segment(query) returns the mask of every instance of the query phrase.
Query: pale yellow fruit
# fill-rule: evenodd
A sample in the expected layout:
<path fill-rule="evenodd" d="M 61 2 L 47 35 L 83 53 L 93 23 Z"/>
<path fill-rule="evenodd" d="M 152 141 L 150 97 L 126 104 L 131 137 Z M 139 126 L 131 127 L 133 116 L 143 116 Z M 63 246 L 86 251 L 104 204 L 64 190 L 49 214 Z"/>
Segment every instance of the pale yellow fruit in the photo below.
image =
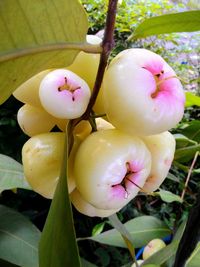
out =
<path fill-rule="evenodd" d="M 151 166 L 151 158 L 150 153 L 141 139 L 127 135 L 120 131 L 115 129 L 110 129 L 108 130 L 103 130 L 95 132 L 88 136 L 81 144 L 76 154 L 74 166 L 74 176 L 76 181 L 76 185 L 83 198 L 92 205 L 99 209 L 120 209 L 136 196 L 140 189 L 144 184 L 149 174 Z"/>
<path fill-rule="evenodd" d="M 166 247 L 166 245 L 163 240 L 159 239 L 154 239 L 150 241 L 147 245 L 148 246 L 145 246 L 142 257 L 144 261 L 145 260 L 147 259 L 155 253 L 162 249 L 162 248 Z"/>
<path fill-rule="evenodd" d="M 81 213 L 88 216 L 93 217 L 107 217 L 117 212 L 119 210 L 108 210 L 98 209 L 90 204 L 89 202 L 85 201 L 77 189 L 76 189 L 70 194 L 70 198 L 72 202 L 72 203 L 77 210 Z"/>
<path fill-rule="evenodd" d="M 33 190 L 47 198 L 53 198 L 54 193 L 56 188 L 60 173 L 62 163 L 64 146 L 65 134 L 63 133 L 45 133 L 33 137 L 28 140 L 24 145 L 22 149 L 22 159 L 24 170 L 24 174 L 28 182 L 31 186 Z M 74 182 L 69 173 L 68 182 L 69 193 L 73 190 L 75 186 Z"/>
<path fill-rule="evenodd" d="M 163 182 L 165 178 L 166 178 L 170 168 L 174 157 L 176 143 L 175 145 L 175 139 L 173 135 L 169 132 L 164 132 L 162 133 L 157 135 L 147 136 L 142 138 L 151 153 L 152 159 L 152 163 L 151 170 L 150 174 L 145 183 L 143 187 L 143 190 L 149 192 L 156 191 Z"/>
<path fill-rule="evenodd" d="M 72 71 L 78 75 L 84 80 L 86 81 L 92 91 L 96 77 L 97 72 L 100 58 L 100 54 L 96 54 L 90 53 L 80 52 L 75 59 L 72 64 L 66 68 Z M 88 43 L 93 44 L 100 44 L 102 41 L 102 39 L 94 35 L 87 35 L 86 39 Z"/>
<path fill-rule="evenodd" d="M 100 59 L 100 54 L 96 54 L 90 53 L 80 52 L 75 59 L 71 65 L 66 68 L 72 71 L 78 75 L 84 80 L 86 81 L 89 86 L 91 91 L 93 90 L 94 85 L 96 78 L 97 73 Z M 102 94 L 102 90 L 100 90 L 100 91 L 97 98 L 93 108 L 96 113 L 99 114 L 103 114 L 106 112 L 105 111 Z M 87 35 L 86 39 L 88 43 L 96 45 L 96 44 L 100 44 L 102 41 L 102 39 L 95 35 Z"/>
<path fill-rule="evenodd" d="M 18 111 L 17 116 L 17 120 L 19 125 L 25 134 L 26 134 L 31 137 L 32 136 L 42 133 L 48 132 L 54 127 L 56 122 L 54 117 L 53 117 L 43 109 L 29 105 L 30 104 L 24 104 Z"/>
<path fill-rule="evenodd" d="M 42 80 L 51 70 L 45 70 L 35 75 L 19 86 L 13 93 L 14 97 L 20 101 L 36 107 L 42 107 L 39 97 L 39 87 Z"/>

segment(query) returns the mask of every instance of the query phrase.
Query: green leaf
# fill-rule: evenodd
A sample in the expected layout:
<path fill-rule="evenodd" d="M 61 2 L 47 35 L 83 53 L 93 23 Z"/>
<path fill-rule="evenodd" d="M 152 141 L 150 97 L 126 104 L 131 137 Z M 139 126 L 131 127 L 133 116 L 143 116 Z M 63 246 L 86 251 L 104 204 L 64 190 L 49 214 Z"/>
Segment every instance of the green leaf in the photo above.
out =
<path fill-rule="evenodd" d="M 0 154 L 0 192 L 2 192 L 4 190 L 18 188 L 31 189 L 30 185 L 29 185 L 25 179 L 22 165 L 13 159 L 7 156 Z"/>
<path fill-rule="evenodd" d="M 18 1 L 12 0 L 0 0 L 0 74 L 1 72 L 0 81 L 0 104 L 4 102 L 17 87 L 32 76 L 45 69 L 65 67 L 73 61 L 79 50 L 66 49 L 69 44 L 85 42 L 85 38 L 88 28 L 88 24 L 86 14 L 82 6 L 78 0 L 42 0 L 44 1 L 22 0 Z"/>
<path fill-rule="evenodd" d="M 178 13 L 162 15 L 163 16 L 152 17 L 142 22 L 135 30 L 133 34 L 129 39 L 135 38 L 134 39 L 144 38 L 148 36 L 176 32 L 186 32 L 199 31 L 200 29 L 200 13 L 199 9 L 194 11 L 187 11 Z"/>
<path fill-rule="evenodd" d="M 116 214 L 112 214 L 114 215 L 109 216 L 109 220 L 113 226 L 121 235 L 126 245 L 129 250 L 130 254 L 132 257 L 134 261 L 136 261 L 135 254 L 135 250 L 133 244 L 133 240 L 131 235 L 124 224 L 122 224 L 120 220 L 118 218 Z"/>
<path fill-rule="evenodd" d="M 174 134 L 173 136 L 175 137 L 176 143 L 176 149 L 177 149 L 188 146 L 189 145 L 195 145 L 198 143 L 195 141 L 190 139 L 186 136 L 182 134 Z"/>
<path fill-rule="evenodd" d="M 152 216 L 141 216 L 127 222 L 124 224 L 127 230 L 130 234 L 132 238 L 134 247 L 139 248 L 145 245 L 151 240 L 155 238 L 162 238 L 170 234 L 171 232 L 170 230 L 163 222 L 156 218 Z M 120 234 L 116 229 L 112 229 L 101 234 L 93 237 L 91 237 L 87 238 L 101 243 L 119 247 L 126 247 L 126 246 L 123 239 Z"/>
<path fill-rule="evenodd" d="M 200 143 L 200 121 L 198 120 L 194 120 L 190 122 L 189 122 L 185 128 L 181 130 L 181 133 L 190 139 L 195 141 L 199 143 Z"/>
<path fill-rule="evenodd" d="M 185 106 L 187 107 L 194 106 L 192 105 L 200 106 L 200 97 L 196 95 L 194 95 L 194 94 L 190 92 L 187 92 L 185 93 L 186 97 L 186 101 Z"/>
<path fill-rule="evenodd" d="M 164 201 L 168 203 L 175 202 L 175 201 L 178 202 L 182 203 L 182 201 L 181 197 L 172 193 L 172 192 L 161 189 L 160 188 L 158 192 L 154 192 L 154 196 L 155 195 L 161 196 L 159 197 Z"/>
<path fill-rule="evenodd" d="M 177 161 L 182 162 L 188 162 L 188 161 L 193 159 L 195 155 L 196 152 L 199 151 L 200 151 L 200 144 L 196 145 L 190 146 L 183 148 L 181 148 L 176 150 L 174 159 Z"/>
<path fill-rule="evenodd" d="M 185 267 L 195 267 L 199 266 L 200 260 L 200 242 L 199 242 L 196 247 L 195 249 L 187 261 Z"/>
<path fill-rule="evenodd" d="M 31 267 L 38 267 L 38 246 L 40 235 L 39 231 L 29 220 L 19 213 L 11 209 L 4 206 L 0 205 L 0 219 L 1 217 L 0 224 L 0 258 L 4 260 L 12 263 L 17 265 Z"/>
<path fill-rule="evenodd" d="M 76 240 L 71 205 L 68 193 L 67 180 L 66 174 L 67 172 L 67 160 L 68 148 L 67 141 L 66 139 L 65 151 L 60 178 L 55 192 L 47 219 L 44 228 L 39 246 L 39 257 L 40 267 L 56 267 L 73 266 L 80 267 L 80 262 Z"/>
<path fill-rule="evenodd" d="M 167 176 L 167 179 L 171 180 L 171 181 L 180 183 L 180 179 L 176 177 L 176 176 L 169 172 Z"/>
<path fill-rule="evenodd" d="M 100 234 L 103 230 L 106 222 L 104 222 L 106 221 L 102 222 L 94 226 L 92 230 L 92 236 L 94 236 Z"/>

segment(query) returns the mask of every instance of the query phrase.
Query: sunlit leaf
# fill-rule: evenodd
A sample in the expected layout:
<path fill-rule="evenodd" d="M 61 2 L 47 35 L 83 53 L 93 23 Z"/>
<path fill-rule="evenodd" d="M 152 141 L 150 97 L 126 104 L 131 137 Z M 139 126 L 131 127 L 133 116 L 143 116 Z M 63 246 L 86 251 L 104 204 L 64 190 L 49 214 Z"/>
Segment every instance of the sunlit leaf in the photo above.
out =
<path fill-rule="evenodd" d="M 186 32 L 199 31 L 200 29 L 200 13 L 199 9 L 194 11 L 187 11 L 178 13 L 162 15 L 163 16 L 152 17 L 147 19 L 140 24 L 135 30 L 133 34 L 130 38 L 138 39 L 139 38 L 144 38 L 148 36 L 176 32 Z"/>
<path fill-rule="evenodd" d="M 53 267 L 74 266 L 78 267 L 81 266 L 78 251 L 75 234 L 73 218 L 72 214 L 71 205 L 68 194 L 67 179 L 66 175 L 67 171 L 67 156 L 68 152 L 67 147 L 67 140 L 66 142 L 65 151 L 60 178 L 55 192 L 47 219 L 44 227 L 39 246 L 39 257 L 40 267 Z"/>
<path fill-rule="evenodd" d="M 170 234 L 172 232 L 171 231 L 163 222 L 156 218 L 152 216 L 141 216 L 127 222 L 124 224 L 126 228 L 130 234 L 132 238 L 134 247 L 137 248 L 141 247 L 145 245 L 151 240 L 155 238 L 162 238 Z M 87 238 L 101 243 L 115 246 L 120 247 L 126 247 L 124 241 L 119 232 L 114 229 L 108 231 L 106 231 L 99 235 L 92 237 Z"/>
<path fill-rule="evenodd" d="M 172 192 L 161 189 L 158 190 L 160 191 L 153 193 L 156 195 L 160 196 L 160 198 L 164 201 L 168 203 L 174 202 L 178 202 L 182 203 L 182 201 L 181 197 L 172 193 Z"/>
<path fill-rule="evenodd" d="M 100 234 L 103 230 L 106 222 L 102 222 L 98 224 L 93 227 L 92 232 L 92 236 L 94 236 Z"/>
<path fill-rule="evenodd" d="M 200 242 L 199 242 L 196 247 L 195 249 L 187 261 L 185 267 L 195 267 L 199 266 L 200 260 Z"/>
<path fill-rule="evenodd" d="M 4 190 L 16 188 L 32 189 L 31 188 L 27 182 L 24 177 L 23 169 L 22 165 L 13 159 L 5 155 L 0 154 L 0 192 L 2 192 Z"/>
<path fill-rule="evenodd" d="M 186 101 L 185 106 L 187 107 L 194 106 L 192 105 L 200 106 L 200 97 L 196 95 L 194 95 L 194 94 L 190 92 L 186 92 L 185 95 L 186 93 Z"/>
<path fill-rule="evenodd" d="M 82 258 L 81 259 L 81 264 L 82 266 L 80 267 L 97 267 L 97 266 L 93 264 Z"/>
<path fill-rule="evenodd" d="M 1 205 L 0 206 L 0 258 L 4 260 L 15 264 L 21 266 L 34 267 L 38 267 L 38 244 L 40 236 L 40 232 L 29 220 L 19 213 L 11 209 Z"/>
<path fill-rule="evenodd" d="M 67 43 L 79 43 L 84 42 L 88 27 L 87 17 L 81 5 L 78 0 L 42 0 L 44 1 L 36 0 L 0 0 L 0 55 L 0 104 L 4 102 L 17 87 L 23 82 L 35 74 L 45 69 L 64 67 L 70 64 L 78 52 L 77 50 L 66 50 L 65 48 Z"/>

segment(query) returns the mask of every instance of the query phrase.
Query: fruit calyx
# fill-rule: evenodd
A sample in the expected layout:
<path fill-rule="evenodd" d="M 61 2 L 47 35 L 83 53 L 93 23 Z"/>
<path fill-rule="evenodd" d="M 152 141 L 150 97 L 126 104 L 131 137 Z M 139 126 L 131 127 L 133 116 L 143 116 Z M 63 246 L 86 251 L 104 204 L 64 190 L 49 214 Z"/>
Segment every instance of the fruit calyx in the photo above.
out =
<path fill-rule="evenodd" d="M 124 198 L 127 199 L 130 193 L 128 192 L 127 187 L 127 182 L 129 182 L 136 186 L 137 187 L 141 190 L 143 189 L 132 180 L 133 178 L 134 180 L 134 175 L 138 173 L 138 171 L 134 171 L 132 170 L 129 162 L 127 162 L 126 165 L 127 171 L 121 182 L 117 184 L 112 185 L 112 187 L 121 186 L 124 188 L 125 192 Z"/>
<path fill-rule="evenodd" d="M 81 86 L 74 86 L 72 83 L 68 82 L 68 81 L 67 77 L 64 77 L 64 84 L 58 87 L 58 91 L 62 91 L 65 90 L 69 91 L 73 93 L 74 92 L 78 89 L 81 89 Z"/>

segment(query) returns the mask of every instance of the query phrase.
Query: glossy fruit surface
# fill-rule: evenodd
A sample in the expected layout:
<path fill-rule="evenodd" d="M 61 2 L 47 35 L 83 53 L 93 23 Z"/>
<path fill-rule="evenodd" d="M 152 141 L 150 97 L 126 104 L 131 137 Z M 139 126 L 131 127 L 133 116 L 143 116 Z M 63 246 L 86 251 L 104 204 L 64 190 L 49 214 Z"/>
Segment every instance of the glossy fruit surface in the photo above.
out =
<path fill-rule="evenodd" d="M 39 97 L 39 87 L 42 80 L 51 70 L 45 70 L 35 75 L 19 86 L 13 93 L 14 97 L 20 101 L 24 103 L 26 103 L 33 106 L 41 108 L 42 106 Z"/>
<path fill-rule="evenodd" d="M 93 217 L 107 217 L 117 212 L 119 210 L 109 210 L 99 209 L 91 205 L 89 202 L 85 201 L 77 189 L 76 189 L 70 194 L 70 198 L 72 202 L 72 203 L 77 210 L 81 213 L 88 216 Z"/>
<path fill-rule="evenodd" d="M 144 191 L 150 192 L 154 191 L 159 188 L 159 187 L 167 176 L 173 160 L 175 151 L 175 147 L 176 145 L 175 140 L 173 136 L 170 132 L 167 131 L 158 135 L 146 136 L 142 138 L 151 153 L 152 158 L 152 162 L 151 171 L 149 176 L 146 181 L 144 186 L 143 187 Z"/>
<path fill-rule="evenodd" d="M 173 69 L 158 55 L 145 49 L 127 49 L 118 54 L 111 62 L 105 74 L 103 82 L 103 94 L 105 106 L 105 111 L 109 120 L 115 127 L 124 131 L 130 134 L 147 135 L 151 135 L 160 133 L 170 129 L 175 126 L 182 118 L 184 110 L 185 97 L 182 86 Z"/>
<path fill-rule="evenodd" d="M 62 69 L 57 69 L 47 74 L 41 82 L 39 90 L 39 95 L 41 103 L 44 109 L 53 116 L 57 118 L 64 119 L 73 119 L 81 116 L 85 111 L 89 102 L 90 96 L 90 90 L 86 82 L 74 73 L 68 70 Z"/>
<path fill-rule="evenodd" d="M 24 169 L 24 173 L 26 178 L 28 182 L 31 186 L 33 190 L 37 192 L 43 196 L 47 198 L 53 198 L 56 186 L 59 178 L 61 165 L 62 164 L 64 145 L 65 133 L 45 133 L 33 137 L 28 140 L 24 145 L 22 151 L 22 160 Z M 72 179 L 71 180 L 69 175 L 68 183 L 69 193 L 74 189 L 75 185 Z"/>
<path fill-rule="evenodd" d="M 55 118 L 53 117 L 43 109 L 41 108 L 35 107 L 28 104 L 24 104 L 18 111 L 17 116 L 18 125 L 19 124 L 24 133 L 31 137 L 32 136 L 42 133 L 48 132 L 55 126 L 56 122 Z"/>
<path fill-rule="evenodd" d="M 150 153 L 140 138 L 127 135 L 120 131 L 115 129 L 111 129 L 109 130 L 104 130 L 92 133 L 83 141 L 78 150 L 75 158 L 74 173 L 77 188 L 84 199 L 98 209 L 120 209 L 125 205 L 133 198 L 134 198 L 140 189 L 144 184 L 150 171 L 151 163 L 151 158 Z M 85 156 L 89 154 L 89 158 Z"/>

